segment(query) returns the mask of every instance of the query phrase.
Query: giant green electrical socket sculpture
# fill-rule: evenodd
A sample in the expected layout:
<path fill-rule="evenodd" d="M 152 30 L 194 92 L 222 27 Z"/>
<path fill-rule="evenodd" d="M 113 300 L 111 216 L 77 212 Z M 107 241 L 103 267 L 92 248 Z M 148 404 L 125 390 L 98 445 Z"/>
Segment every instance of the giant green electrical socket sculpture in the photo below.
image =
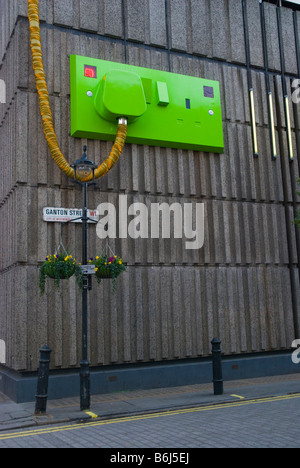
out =
<path fill-rule="evenodd" d="M 70 60 L 71 94 L 71 135 L 75 137 L 106 140 L 114 140 L 116 132 L 118 118 L 125 117 L 129 120 L 127 142 L 146 145 L 206 151 L 209 152 L 222 153 L 224 148 L 221 106 L 219 83 L 215 81 L 96 59 L 79 56 L 71 55 Z"/>

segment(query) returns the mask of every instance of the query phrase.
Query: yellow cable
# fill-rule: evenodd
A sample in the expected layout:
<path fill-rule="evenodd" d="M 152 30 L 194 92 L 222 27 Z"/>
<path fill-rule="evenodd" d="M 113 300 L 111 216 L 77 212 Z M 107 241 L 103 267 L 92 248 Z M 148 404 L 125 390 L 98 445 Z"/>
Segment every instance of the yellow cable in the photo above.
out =
<path fill-rule="evenodd" d="M 28 0 L 28 13 L 30 32 L 30 38 L 32 57 L 32 61 L 39 101 L 39 105 L 42 119 L 43 127 L 48 146 L 53 159 L 62 171 L 71 178 L 74 178 L 74 170 L 65 158 L 60 149 L 56 134 L 54 127 L 52 114 L 50 106 L 48 89 L 46 79 L 43 63 L 39 17 L 39 4 L 38 0 Z M 127 135 L 127 122 L 123 118 L 119 123 L 115 142 L 109 156 L 95 171 L 95 179 L 99 178 L 106 174 L 117 162 L 121 154 L 124 147 Z M 92 179 L 92 175 L 87 179 L 83 180 L 79 179 L 85 183 Z"/>

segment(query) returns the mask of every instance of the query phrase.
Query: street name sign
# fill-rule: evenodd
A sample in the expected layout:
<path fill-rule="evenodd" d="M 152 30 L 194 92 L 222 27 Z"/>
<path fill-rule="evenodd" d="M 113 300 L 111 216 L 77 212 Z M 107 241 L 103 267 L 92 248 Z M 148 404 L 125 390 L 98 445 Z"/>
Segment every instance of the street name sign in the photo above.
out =
<path fill-rule="evenodd" d="M 80 223 L 83 221 L 80 219 L 82 216 L 82 209 L 69 209 L 65 208 L 45 207 L 43 210 L 43 220 L 46 222 L 60 222 L 62 223 L 71 222 L 71 221 Z M 87 216 L 91 219 L 87 222 L 99 222 L 99 212 L 96 210 L 88 210 Z"/>

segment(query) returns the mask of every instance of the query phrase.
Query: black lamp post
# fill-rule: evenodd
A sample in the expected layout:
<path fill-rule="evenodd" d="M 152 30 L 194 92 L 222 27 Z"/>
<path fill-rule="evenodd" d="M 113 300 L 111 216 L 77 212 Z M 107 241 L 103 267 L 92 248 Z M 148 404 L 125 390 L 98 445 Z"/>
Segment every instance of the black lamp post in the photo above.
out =
<path fill-rule="evenodd" d="M 90 374 L 88 356 L 88 291 L 90 289 L 90 276 L 84 273 L 83 278 L 82 303 L 82 359 L 80 363 L 80 409 L 83 411 L 90 408 Z M 70 166 L 74 168 L 74 181 L 82 186 L 83 200 L 82 219 L 82 265 L 87 265 L 87 236 L 88 226 L 87 193 L 88 186 L 95 184 L 94 173 L 97 166 L 92 162 L 87 159 L 87 146 L 83 147 L 84 152 L 81 159 L 76 161 Z M 92 181 L 84 182 L 85 178 L 91 180 L 90 176 L 92 176 Z"/>

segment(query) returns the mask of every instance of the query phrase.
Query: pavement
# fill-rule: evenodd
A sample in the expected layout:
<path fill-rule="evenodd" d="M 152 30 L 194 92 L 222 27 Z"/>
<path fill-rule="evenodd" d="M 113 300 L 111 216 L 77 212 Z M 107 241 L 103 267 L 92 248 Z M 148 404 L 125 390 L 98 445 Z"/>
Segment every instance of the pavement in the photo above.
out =
<path fill-rule="evenodd" d="M 241 400 L 249 400 L 300 393 L 300 373 L 295 374 L 265 377 L 224 382 L 224 395 L 214 396 L 213 384 L 202 384 L 167 388 L 163 388 L 96 395 L 91 395 L 91 407 L 89 412 L 80 411 L 79 398 L 68 398 L 57 400 L 48 400 L 46 414 L 35 416 L 35 402 L 17 404 L 0 393 L 0 432 L 35 426 L 64 423 L 94 419 L 109 419 L 172 410 L 180 408 L 190 408 L 208 405 L 226 403 Z"/>

